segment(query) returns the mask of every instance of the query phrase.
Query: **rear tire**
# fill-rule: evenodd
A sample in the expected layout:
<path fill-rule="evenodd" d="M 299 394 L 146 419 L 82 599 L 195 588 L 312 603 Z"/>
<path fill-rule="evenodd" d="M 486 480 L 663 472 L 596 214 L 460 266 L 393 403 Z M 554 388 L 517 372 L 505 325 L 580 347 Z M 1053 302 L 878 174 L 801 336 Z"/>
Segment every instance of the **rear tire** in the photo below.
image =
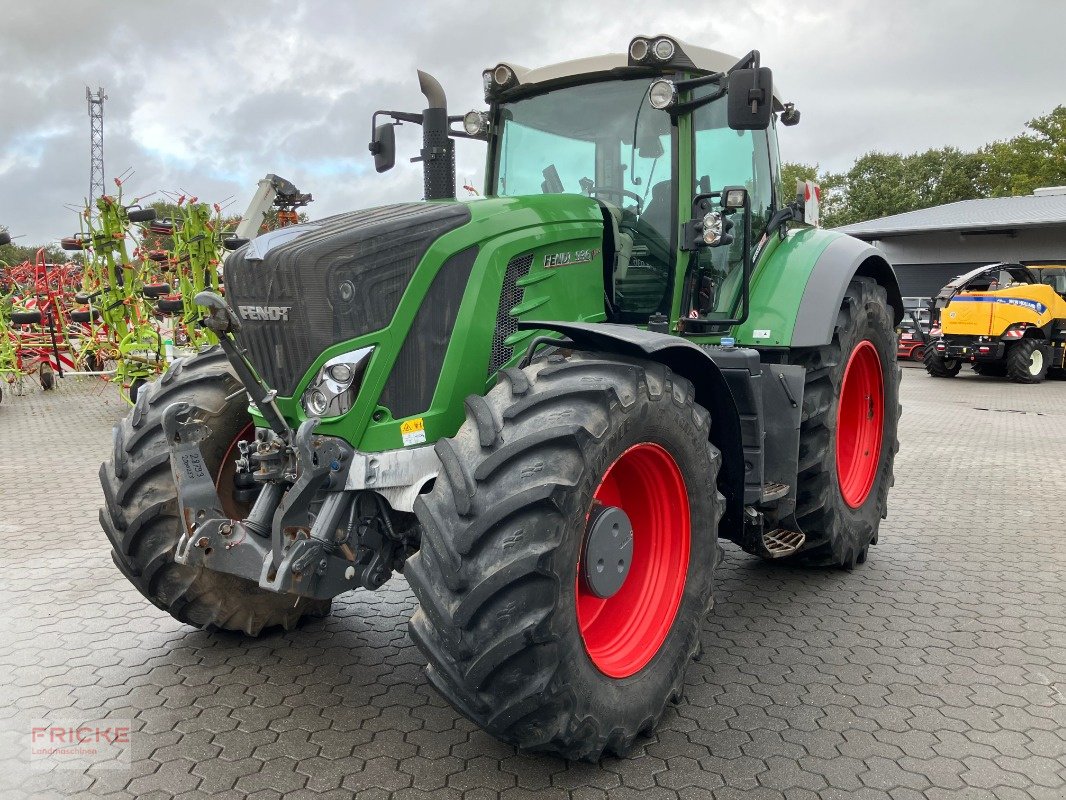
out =
<path fill-rule="evenodd" d="M 877 542 L 880 520 L 887 515 L 887 494 L 894 481 L 893 465 L 898 446 L 897 431 L 900 409 L 898 389 L 901 371 L 897 364 L 893 317 L 884 288 L 868 277 L 855 277 L 847 289 L 838 316 L 831 345 L 795 352 L 791 360 L 807 368 L 800 438 L 796 520 L 807 539 L 802 549 L 788 559 L 814 566 L 836 565 L 851 568 L 866 561 L 869 546 Z M 861 378 L 863 365 L 869 368 L 873 380 L 875 363 L 880 378 L 881 408 L 876 408 L 876 390 L 851 381 Z M 864 410 L 864 403 L 870 403 L 870 417 L 861 412 L 857 421 L 847 412 Z M 848 431 L 848 439 L 838 439 L 842 430 Z M 846 398 L 842 414 L 842 394 Z"/>
<path fill-rule="evenodd" d="M 1043 381 L 1047 374 L 1050 363 L 1050 358 L 1047 346 L 1038 339 L 1025 338 L 1010 346 L 1006 356 L 1006 377 L 1013 382 L 1023 384 L 1037 384 Z"/>
<path fill-rule="evenodd" d="M 931 343 L 926 347 L 923 359 L 926 370 L 928 374 L 934 377 L 945 378 L 952 378 L 958 375 L 962 367 L 962 362 L 958 359 L 945 359 L 936 351 L 935 344 Z"/>
<path fill-rule="evenodd" d="M 135 406 L 114 429 L 112 456 L 99 470 L 105 500 L 99 520 L 113 547 L 112 559 L 129 581 L 151 602 L 180 621 L 198 627 L 241 631 L 253 637 L 272 625 L 291 629 L 304 615 L 325 616 L 331 603 L 267 591 L 250 581 L 228 574 L 177 564 L 174 560 L 175 546 L 184 529 L 178 515 L 177 495 L 162 425 L 162 412 L 172 403 L 185 401 L 210 411 L 207 421 L 214 435 L 200 446 L 208 469 L 217 478 L 237 439 L 248 430 L 251 419 L 247 411 L 247 400 L 221 349 L 216 347 L 174 362 L 162 377 L 140 388 Z M 233 487 L 219 486 L 224 506 Z"/>
<path fill-rule="evenodd" d="M 458 710 L 494 736 L 525 751 L 549 753 L 572 759 L 598 760 L 605 752 L 623 755 L 641 732 L 654 729 L 669 700 L 680 699 L 686 665 L 698 650 L 700 625 L 710 608 L 712 576 L 717 560 L 717 528 L 723 502 L 715 484 L 721 457 L 708 440 L 710 414 L 695 404 L 692 384 L 658 364 L 601 355 L 554 355 L 525 369 L 508 369 L 488 396 L 467 398 L 467 420 L 454 438 L 435 445 L 443 467 L 432 491 L 415 502 L 423 532 L 420 551 L 407 562 L 404 572 L 420 604 L 410 624 L 411 637 L 428 659 L 428 681 Z M 652 454 L 666 470 L 650 471 L 612 501 L 633 518 L 633 564 L 616 595 L 589 603 L 584 540 L 599 511 L 593 506 L 616 469 L 635 453 Z M 688 543 L 680 571 L 663 568 L 662 554 Z M 652 492 L 657 474 L 676 470 L 683 483 Z"/>

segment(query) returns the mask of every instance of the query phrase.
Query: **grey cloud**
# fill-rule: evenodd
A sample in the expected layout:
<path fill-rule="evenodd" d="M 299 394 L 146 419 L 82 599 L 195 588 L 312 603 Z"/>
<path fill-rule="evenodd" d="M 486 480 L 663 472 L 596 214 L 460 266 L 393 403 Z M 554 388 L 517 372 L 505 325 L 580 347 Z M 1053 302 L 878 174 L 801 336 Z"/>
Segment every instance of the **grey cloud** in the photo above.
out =
<path fill-rule="evenodd" d="M 131 165 L 137 172 L 129 187 L 134 194 L 182 187 L 210 200 L 234 196 L 234 208 L 243 208 L 263 173 L 279 172 L 314 194 L 313 216 L 421 195 L 420 171 L 403 159 L 387 177 L 373 173 L 365 148 L 371 112 L 378 108 L 419 109 L 422 103 L 413 69 L 428 69 L 442 80 L 454 112 L 481 105 L 480 70 L 503 59 L 534 66 L 623 48 L 633 34 L 664 32 L 739 55 L 757 46 L 781 86 L 803 111 L 803 123 L 782 136 L 783 157 L 841 170 L 867 150 L 909 151 L 948 144 L 966 148 L 1019 133 L 1025 121 L 1062 102 L 1058 41 L 1066 24 L 1066 4 L 1048 0 L 994 6 L 996 14 L 965 0 L 824 3 L 814 0 L 685 3 L 672 6 L 629 0 L 511 4 L 486 0 L 393 3 L 261 0 L 148 3 L 59 0 L 47 3 L 7 3 L 0 47 L 0 222 L 33 242 L 67 234 L 74 218 L 63 205 L 81 200 L 88 180 L 88 130 L 83 87 L 102 85 L 107 91 L 105 146 L 109 178 Z M 458 149 L 459 178 L 480 180 L 483 156 L 478 146 L 463 142 Z M 400 132 L 401 157 L 415 154 L 419 134 L 409 126 Z"/>

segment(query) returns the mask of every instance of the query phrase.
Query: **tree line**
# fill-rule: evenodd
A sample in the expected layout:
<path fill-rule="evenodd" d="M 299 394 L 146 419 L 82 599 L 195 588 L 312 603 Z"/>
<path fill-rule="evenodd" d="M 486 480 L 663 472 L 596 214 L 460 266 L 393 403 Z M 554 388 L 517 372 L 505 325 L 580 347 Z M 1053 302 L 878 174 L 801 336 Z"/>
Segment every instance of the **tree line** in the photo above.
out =
<path fill-rule="evenodd" d="M 811 179 L 822 187 L 822 222 L 825 227 L 834 227 L 963 200 L 1031 194 L 1035 188 L 1066 184 L 1066 106 L 1060 105 L 1048 114 L 1028 121 L 1025 132 L 1010 139 L 990 143 L 969 152 L 952 147 L 934 148 L 911 154 L 869 152 L 857 159 L 848 171 L 836 173 L 821 170 L 818 164 L 784 163 L 782 167 L 782 184 L 789 194 L 797 179 Z"/>

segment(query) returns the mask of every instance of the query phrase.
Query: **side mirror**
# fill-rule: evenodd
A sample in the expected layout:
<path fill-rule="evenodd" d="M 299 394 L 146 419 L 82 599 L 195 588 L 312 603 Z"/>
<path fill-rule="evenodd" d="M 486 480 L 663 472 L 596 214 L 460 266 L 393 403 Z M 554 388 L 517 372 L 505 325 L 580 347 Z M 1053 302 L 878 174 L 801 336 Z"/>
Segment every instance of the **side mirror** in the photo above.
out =
<path fill-rule="evenodd" d="M 766 67 L 733 70 L 728 77 L 728 127 L 734 130 L 764 130 L 769 127 L 772 111 L 772 70 Z"/>
<path fill-rule="evenodd" d="M 392 169 L 395 163 L 395 132 L 393 123 L 384 123 L 375 127 L 373 139 L 369 146 L 369 151 L 374 155 L 375 169 L 379 174 Z"/>

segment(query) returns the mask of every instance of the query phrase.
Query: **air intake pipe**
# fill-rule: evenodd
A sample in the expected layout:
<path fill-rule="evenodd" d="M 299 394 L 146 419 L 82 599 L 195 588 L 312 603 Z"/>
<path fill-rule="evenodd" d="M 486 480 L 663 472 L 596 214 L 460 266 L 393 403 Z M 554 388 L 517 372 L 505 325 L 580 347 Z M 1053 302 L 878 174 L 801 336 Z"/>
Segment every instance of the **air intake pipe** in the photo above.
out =
<path fill-rule="evenodd" d="M 455 199 L 455 164 L 454 143 L 448 134 L 449 124 L 445 92 L 439 82 L 428 73 L 418 70 L 419 88 L 427 99 L 428 106 L 423 113 L 423 147 L 421 152 L 424 174 L 424 194 L 426 200 Z"/>

